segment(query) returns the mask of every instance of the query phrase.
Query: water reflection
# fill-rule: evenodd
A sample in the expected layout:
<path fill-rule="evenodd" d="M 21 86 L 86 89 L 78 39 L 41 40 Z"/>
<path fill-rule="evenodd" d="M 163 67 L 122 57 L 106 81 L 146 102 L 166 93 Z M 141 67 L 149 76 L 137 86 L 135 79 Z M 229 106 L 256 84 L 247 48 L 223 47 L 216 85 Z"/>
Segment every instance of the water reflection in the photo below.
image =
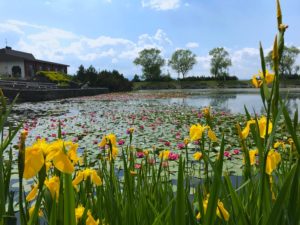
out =
<path fill-rule="evenodd" d="M 198 93 L 194 91 L 193 93 L 188 93 L 188 95 L 184 97 L 178 97 L 163 99 L 159 99 L 158 101 L 164 104 L 177 104 L 187 106 L 192 106 L 197 108 L 201 108 L 209 105 L 218 110 L 233 113 L 245 113 L 244 107 L 247 107 L 248 111 L 252 113 L 258 113 L 260 114 L 264 112 L 264 108 L 259 93 L 255 92 L 246 92 L 244 93 L 220 91 L 209 92 L 205 93 L 202 91 Z M 290 113 L 294 113 L 296 109 L 300 110 L 300 92 L 291 93 L 283 92 L 280 96 L 285 99 L 288 110 Z"/>

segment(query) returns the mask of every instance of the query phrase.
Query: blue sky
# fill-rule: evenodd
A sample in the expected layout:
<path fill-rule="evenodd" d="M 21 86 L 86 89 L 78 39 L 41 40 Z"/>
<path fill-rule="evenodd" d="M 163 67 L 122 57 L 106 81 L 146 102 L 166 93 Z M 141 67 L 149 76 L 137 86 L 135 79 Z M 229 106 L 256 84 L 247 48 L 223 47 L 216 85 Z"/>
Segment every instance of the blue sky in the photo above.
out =
<path fill-rule="evenodd" d="M 193 51 L 197 56 L 197 64 L 188 75 L 209 75 L 210 61 L 208 51 L 215 47 L 225 47 L 231 55 L 233 65 L 229 71 L 242 79 L 248 79 L 259 70 L 258 43 L 262 42 L 266 52 L 270 50 L 276 33 L 275 0 L 150 0 L 28 0 L 24 1 L 16 0 L 0 0 L 0 47 L 4 47 L 6 38 L 9 46 L 15 49 L 33 53 L 36 58 L 70 64 L 69 73 L 74 74 L 81 63 L 85 66 L 93 65 L 97 70 L 109 69 L 108 70 L 116 69 L 131 79 L 135 73 L 141 74 L 141 68 L 136 66 L 132 63 L 138 52 L 145 48 L 155 47 L 161 49 L 163 57 L 167 60 L 176 49 L 187 48 Z M 284 16 L 284 23 L 289 25 L 286 35 L 286 44 L 300 47 L 300 0 L 282 0 L 282 8 Z M 166 66 L 163 71 L 169 71 L 176 78 L 176 73 Z M 297 63 L 300 64 L 299 57 Z"/>

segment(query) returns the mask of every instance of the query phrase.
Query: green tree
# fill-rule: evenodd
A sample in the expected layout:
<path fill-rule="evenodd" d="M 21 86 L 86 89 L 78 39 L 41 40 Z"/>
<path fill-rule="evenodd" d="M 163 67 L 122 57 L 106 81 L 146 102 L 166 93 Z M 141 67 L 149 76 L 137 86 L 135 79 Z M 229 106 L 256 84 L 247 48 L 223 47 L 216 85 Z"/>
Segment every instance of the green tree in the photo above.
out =
<path fill-rule="evenodd" d="M 133 80 L 132 78 L 132 82 L 140 82 L 141 81 L 138 75 L 136 74 L 135 73 Z"/>
<path fill-rule="evenodd" d="M 150 49 L 145 49 L 140 52 L 139 51 L 139 56 L 134 60 L 134 64 L 143 66 L 142 67 L 143 74 L 143 78 L 146 80 L 153 81 L 160 80 L 161 72 L 161 67 L 165 65 L 165 61 L 160 55 L 161 51 L 158 49 L 152 48 Z"/>
<path fill-rule="evenodd" d="M 191 52 L 190 50 L 180 49 L 178 50 L 177 50 L 172 54 L 171 58 L 168 63 L 169 66 L 178 73 L 178 79 L 180 75 L 181 72 L 183 79 L 189 70 L 190 71 L 196 63 L 196 55 Z"/>
<path fill-rule="evenodd" d="M 86 82 L 87 79 L 86 75 L 86 71 L 83 65 L 80 65 L 76 74 L 77 79 L 81 82 Z"/>
<path fill-rule="evenodd" d="M 284 46 L 284 48 L 281 59 L 279 63 L 279 73 L 281 76 L 288 75 L 292 75 L 293 71 L 293 70 L 298 72 L 297 67 L 298 66 L 294 66 L 296 59 L 300 52 L 300 51 L 297 47 L 293 46 L 290 47 Z M 273 68 L 272 52 L 271 50 L 265 58 L 265 60 L 267 64 L 270 68 Z"/>
<path fill-rule="evenodd" d="M 211 59 L 211 64 L 210 62 L 211 67 L 210 72 L 216 77 L 224 76 L 224 80 L 225 80 L 228 73 L 227 71 L 228 69 L 232 64 L 229 54 L 223 47 L 219 47 L 212 49 L 209 53 L 209 54 L 212 58 Z"/>

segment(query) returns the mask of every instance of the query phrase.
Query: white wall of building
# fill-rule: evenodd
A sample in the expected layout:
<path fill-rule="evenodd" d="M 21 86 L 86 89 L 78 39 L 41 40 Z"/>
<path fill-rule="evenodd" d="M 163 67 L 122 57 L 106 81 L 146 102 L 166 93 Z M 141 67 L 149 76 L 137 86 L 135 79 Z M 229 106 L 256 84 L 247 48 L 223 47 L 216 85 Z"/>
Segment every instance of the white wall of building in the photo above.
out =
<path fill-rule="evenodd" d="M 19 66 L 21 69 L 21 78 L 25 78 L 25 73 L 24 62 L 23 60 L 21 61 L 0 61 L 0 75 L 5 75 L 9 76 L 9 74 L 12 78 L 12 67 L 15 66 Z"/>

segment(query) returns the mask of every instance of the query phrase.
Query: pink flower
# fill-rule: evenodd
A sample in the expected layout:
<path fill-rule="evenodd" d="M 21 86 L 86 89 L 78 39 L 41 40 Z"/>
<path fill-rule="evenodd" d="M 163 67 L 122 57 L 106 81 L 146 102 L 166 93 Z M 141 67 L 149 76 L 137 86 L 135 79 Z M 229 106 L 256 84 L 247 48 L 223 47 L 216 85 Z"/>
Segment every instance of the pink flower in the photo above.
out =
<path fill-rule="evenodd" d="M 142 165 L 140 164 L 135 164 L 134 167 L 136 169 L 140 169 Z"/>
<path fill-rule="evenodd" d="M 238 149 L 234 149 L 233 151 L 233 155 L 234 154 L 236 155 L 240 153 L 240 150 Z"/>
<path fill-rule="evenodd" d="M 170 152 L 168 157 L 170 161 L 171 160 L 178 160 L 179 158 L 179 154 Z"/>
<path fill-rule="evenodd" d="M 142 130 L 144 130 L 144 126 L 142 125 L 141 124 L 139 128 Z"/>
<path fill-rule="evenodd" d="M 177 146 L 179 149 L 183 149 L 185 146 L 185 144 L 183 143 L 178 143 Z"/>
<path fill-rule="evenodd" d="M 168 161 L 163 161 L 162 164 L 163 169 L 164 168 L 168 167 Z"/>
<path fill-rule="evenodd" d="M 42 136 L 38 135 L 36 136 L 36 140 L 41 139 L 41 137 Z"/>
<path fill-rule="evenodd" d="M 163 144 L 166 146 L 170 146 L 172 144 L 168 141 L 167 141 Z"/>
<path fill-rule="evenodd" d="M 125 142 L 125 140 L 121 139 L 118 141 L 118 145 L 123 145 Z"/>
<path fill-rule="evenodd" d="M 143 158 L 144 157 L 144 153 L 142 152 L 136 152 L 137 159 L 138 158 Z"/>
<path fill-rule="evenodd" d="M 229 151 L 225 151 L 224 154 L 225 157 L 230 158 L 231 156 Z"/>
<path fill-rule="evenodd" d="M 50 135 L 52 136 L 50 137 L 54 137 L 54 139 L 57 135 L 54 133 Z"/>
<path fill-rule="evenodd" d="M 77 136 L 76 138 L 75 136 L 72 140 L 72 142 L 77 142 L 78 140 Z"/>
<path fill-rule="evenodd" d="M 62 131 L 61 134 L 63 136 L 65 136 L 67 133 L 64 131 Z"/>
<path fill-rule="evenodd" d="M 154 158 L 150 158 L 149 157 L 148 162 L 150 165 L 154 165 L 155 163 L 155 159 Z"/>
<path fill-rule="evenodd" d="M 192 143 L 195 145 L 199 145 L 199 141 L 197 140 Z"/>

